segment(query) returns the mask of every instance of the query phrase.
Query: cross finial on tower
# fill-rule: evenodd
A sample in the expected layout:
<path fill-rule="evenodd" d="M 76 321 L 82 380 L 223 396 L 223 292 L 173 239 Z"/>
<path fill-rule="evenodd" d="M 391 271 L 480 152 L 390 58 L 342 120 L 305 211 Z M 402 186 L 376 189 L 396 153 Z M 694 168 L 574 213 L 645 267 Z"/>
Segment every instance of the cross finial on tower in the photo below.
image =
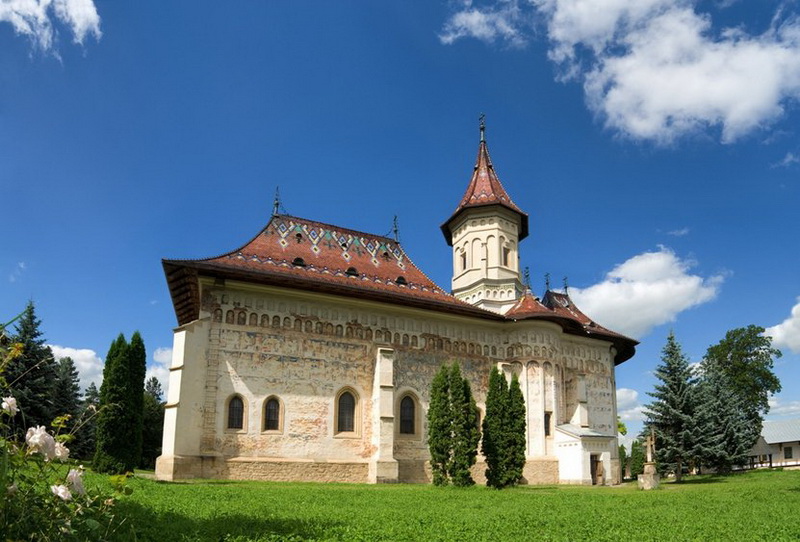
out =
<path fill-rule="evenodd" d="M 399 238 L 399 230 L 398 219 L 397 215 L 394 215 L 393 223 L 393 227 L 392 231 L 394 235 L 394 240 L 399 243 L 400 239 Z"/>
<path fill-rule="evenodd" d="M 549 291 L 551 286 L 550 281 L 550 273 L 548 272 L 546 273 L 545 274 L 545 291 Z"/>
<path fill-rule="evenodd" d="M 530 290 L 531 288 L 529 267 L 527 265 L 524 270 L 524 284 L 525 282 L 526 289 Z"/>
<path fill-rule="evenodd" d="M 569 295 L 568 288 L 568 279 L 566 275 L 563 279 L 564 293 L 567 295 Z"/>
<path fill-rule="evenodd" d="M 479 117 L 480 140 L 481 142 L 485 142 L 485 114 L 481 113 Z"/>

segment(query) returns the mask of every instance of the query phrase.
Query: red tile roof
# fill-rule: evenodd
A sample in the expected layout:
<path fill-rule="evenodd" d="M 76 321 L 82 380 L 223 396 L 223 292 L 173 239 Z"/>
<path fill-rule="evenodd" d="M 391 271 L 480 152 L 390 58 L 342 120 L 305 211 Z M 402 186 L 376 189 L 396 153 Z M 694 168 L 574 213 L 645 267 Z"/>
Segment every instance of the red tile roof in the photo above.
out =
<path fill-rule="evenodd" d="M 163 260 L 164 266 L 176 306 L 176 313 L 181 324 L 196 319 L 200 308 L 189 303 L 179 311 L 175 298 L 179 289 L 187 287 L 197 273 L 223 278 L 230 278 L 380 300 L 502 320 L 502 316 L 479 308 L 457 299 L 434 283 L 408 257 L 399 243 L 391 239 L 286 215 L 275 215 L 261 232 L 241 248 L 219 256 L 200 260 Z M 196 295 L 195 291 L 185 291 L 184 295 Z M 190 276 L 186 276 L 187 270 L 191 270 Z"/>
<path fill-rule="evenodd" d="M 391 239 L 286 215 L 275 215 L 260 233 L 239 249 L 212 258 L 192 260 L 162 260 L 179 325 L 199 318 L 200 304 L 198 277 L 203 276 L 291 288 L 407 306 L 488 320 L 509 322 L 528 319 L 541 319 L 558 323 L 566 333 L 610 340 L 618 347 L 617 364 L 633 356 L 635 341 L 597 325 L 575 307 L 567 295 L 549 291 L 541 302 L 529 290 L 504 316 L 459 300 L 435 284 L 411 261 L 399 243 Z"/>
<path fill-rule="evenodd" d="M 505 190 L 493 167 L 486 142 L 482 139 L 479 145 L 478 154 L 472 177 L 465 193 L 453 214 L 441 227 L 448 244 L 452 246 L 452 236 L 449 226 L 465 209 L 493 205 L 499 205 L 508 209 L 519 215 L 521 223 L 519 241 L 528 236 L 528 215 L 521 210 L 511 199 Z"/>

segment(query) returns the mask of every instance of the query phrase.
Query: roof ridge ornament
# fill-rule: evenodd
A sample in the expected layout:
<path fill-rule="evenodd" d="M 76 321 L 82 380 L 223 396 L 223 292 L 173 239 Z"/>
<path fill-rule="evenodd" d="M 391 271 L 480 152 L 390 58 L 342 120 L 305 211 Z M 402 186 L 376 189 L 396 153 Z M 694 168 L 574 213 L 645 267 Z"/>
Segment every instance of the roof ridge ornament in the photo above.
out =
<path fill-rule="evenodd" d="M 484 143 L 485 141 L 485 131 L 486 127 L 485 120 L 485 114 L 481 113 L 479 117 L 480 142 Z"/>

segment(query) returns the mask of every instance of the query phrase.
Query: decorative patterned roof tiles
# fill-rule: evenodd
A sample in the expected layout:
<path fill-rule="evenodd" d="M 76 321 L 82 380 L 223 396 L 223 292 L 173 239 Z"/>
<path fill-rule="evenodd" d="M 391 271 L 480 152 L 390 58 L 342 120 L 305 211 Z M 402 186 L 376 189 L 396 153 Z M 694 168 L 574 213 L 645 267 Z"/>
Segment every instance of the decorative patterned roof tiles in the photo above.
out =
<path fill-rule="evenodd" d="M 452 244 L 452 235 L 448 225 L 453 221 L 464 211 L 469 208 L 493 205 L 499 205 L 512 211 L 520 216 L 520 228 L 519 241 L 528 236 L 528 215 L 515 204 L 507 193 L 494 169 L 489 153 L 486 141 L 482 138 L 479 144 L 478 153 L 472 176 L 467 189 L 454 212 L 441 228 L 447 240 L 448 244 Z"/>

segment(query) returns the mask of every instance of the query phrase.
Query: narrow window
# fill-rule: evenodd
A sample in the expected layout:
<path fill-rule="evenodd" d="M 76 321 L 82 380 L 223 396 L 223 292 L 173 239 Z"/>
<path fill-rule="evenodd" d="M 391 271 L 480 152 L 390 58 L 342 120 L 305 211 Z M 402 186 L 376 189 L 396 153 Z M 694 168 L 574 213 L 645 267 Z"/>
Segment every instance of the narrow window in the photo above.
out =
<path fill-rule="evenodd" d="M 547 410 L 544 414 L 544 432 L 546 437 L 550 436 L 551 434 L 551 426 L 552 412 L 548 411 Z"/>
<path fill-rule="evenodd" d="M 510 248 L 508 247 L 503 247 L 502 250 L 502 265 L 508 268 L 509 264 Z"/>
<path fill-rule="evenodd" d="M 230 399 L 228 406 L 228 416 L 227 429 L 243 429 L 244 413 L 244 404 L 242 398 L 235 396 Z"/>
<path fill-rule="evenodd" d="M 349 392 L 344 392 L 339 398 L 338 403 L 337 432 L 353 432 L 355 429 L 355 397 Z"/>
<path fill-rule="evenodd" d="M 793 457 L 793 450 L 791 446 L 785 446 L 784 449 L 784 459 L 792 459 Z"/>
<path fill-rule="evenodd" d="M 415 434 L 415 404 L 413 398 L 409 396 L 405 396 L 402 400 L 400 406 L 400 434 Z"/>
<path fill-rule="evenodd" d="M 460 254 L 461 268 L 462 271 L 466 270 L 467 266 L 467 257 L 466 253 L 462 251 Z"/>
<path fill-rule="evenodd" d="M 278 400 L 273 397 L 268 400 L 265 407 L 265 425 L 264 429 L 269 431 L 270 430 L 276 431 L 280 429 L 280 405 Z"/>

